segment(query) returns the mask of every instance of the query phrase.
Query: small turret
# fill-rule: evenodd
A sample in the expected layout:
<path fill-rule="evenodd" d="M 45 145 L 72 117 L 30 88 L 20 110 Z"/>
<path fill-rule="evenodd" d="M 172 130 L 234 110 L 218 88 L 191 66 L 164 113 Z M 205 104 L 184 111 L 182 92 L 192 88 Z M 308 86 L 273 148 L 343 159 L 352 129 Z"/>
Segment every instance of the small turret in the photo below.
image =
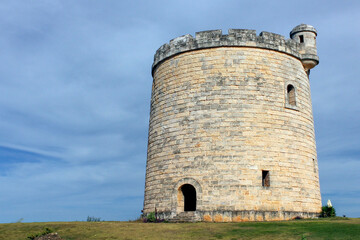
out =
<path fill-rule="evenodd" d="M 301 55 L 301 60 L 304 67 L 307 72 L 309 70 L 316 66 L 319 62 L 319 58 L 317 55 L 316 40 L 317 32 L 315 28 L 313 26 L 305 24 L 301 24 L 293 28 L 293 29 L 290 33 L 290 38 L 299 43 L 300 44 L 300 48 L 299 52 Z"/>

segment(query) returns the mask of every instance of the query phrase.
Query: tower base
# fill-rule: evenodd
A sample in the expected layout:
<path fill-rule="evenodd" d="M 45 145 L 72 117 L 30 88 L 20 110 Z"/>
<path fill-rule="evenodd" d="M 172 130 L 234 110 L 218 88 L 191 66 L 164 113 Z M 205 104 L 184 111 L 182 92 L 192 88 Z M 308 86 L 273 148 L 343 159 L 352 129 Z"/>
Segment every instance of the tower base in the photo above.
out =
<path fill-rule="evenodd" d="M 297 219 L 305 219 L 318 218 L 321 213 L 315 212 L 306 212 L 284 211 L 265 211 L 245 210 L 240 211 L 190 211 L 178 213 L 168 212 L 158 212 L 157 215 L 159 219 L 163 219 L 172 222 L 197 222 L 201 221 L 208 222 L 236 222 L 259 221 L 279 221 Z"/>

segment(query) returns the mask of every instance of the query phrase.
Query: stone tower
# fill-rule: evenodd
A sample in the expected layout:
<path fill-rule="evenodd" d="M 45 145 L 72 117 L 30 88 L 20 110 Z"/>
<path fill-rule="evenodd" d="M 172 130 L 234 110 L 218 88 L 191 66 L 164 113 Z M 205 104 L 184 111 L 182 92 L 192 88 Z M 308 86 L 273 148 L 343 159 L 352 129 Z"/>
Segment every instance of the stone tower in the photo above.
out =
<path fill-rule="evenodd" d="M 226 35 L 220 30 L 198 32 L 194 37 L 187 35 L 176 38 L 160 47 L 155 54 L 152 70 L 153 80 L 149 132 L 144 207 L 144 214 L 157 211 L 159 217 L 164 219 L 190 221 L 198 220 L 209 221 L 255 221 L 291 219 L 297 217 L 309 218 L 318 216 L 321 209 L 321 199 L 309 80 L 309 71 L 319 63 L 316 48 L 316 30 L 312 26 L 301 24 L 293 29 L 290 34 L 291 39 L 285 40 L 284 36 L 262 31 L 258 37 L 254 30 L 230 29 Z"/>

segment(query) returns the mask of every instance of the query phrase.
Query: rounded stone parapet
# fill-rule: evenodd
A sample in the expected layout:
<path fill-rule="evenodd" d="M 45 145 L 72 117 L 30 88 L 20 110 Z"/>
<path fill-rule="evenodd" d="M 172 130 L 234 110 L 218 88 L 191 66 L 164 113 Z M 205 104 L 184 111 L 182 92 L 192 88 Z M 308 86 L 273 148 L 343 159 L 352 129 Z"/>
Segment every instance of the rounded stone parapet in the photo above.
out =
<path fill-rule="evenodd" d="M 305 24 L 301 24 L 293 28 L 291 32 L 290 31 L 290 35 L 291 39 L 293 35 L 299 32 L 312 32 L 316 34 L 314 35 L 317 35 L 317 31 L 313 26 Z"/>
<path fill-rule="evenodd" d="M 252 47 L 273 50 L 285 53 L 293 56 L 299 59 L 302 59 L 300 52 L 300 44 L 291 39 L 285 40 L 284 36 L 273 33 L 263 31 L 257 36 L 255 30 L 239 29 L 229 29 L 227 34 L 222 34 L 222 30 L 215 30 L 196 32 L 195 38 L 189 34 L 178 37 L 163 45 L 158 49 L 154 57 L 154 62 L 152 66 L 152 73 L 159 63 L 168 58 L 181 53 L 200 49 L 220 47 Z"/>

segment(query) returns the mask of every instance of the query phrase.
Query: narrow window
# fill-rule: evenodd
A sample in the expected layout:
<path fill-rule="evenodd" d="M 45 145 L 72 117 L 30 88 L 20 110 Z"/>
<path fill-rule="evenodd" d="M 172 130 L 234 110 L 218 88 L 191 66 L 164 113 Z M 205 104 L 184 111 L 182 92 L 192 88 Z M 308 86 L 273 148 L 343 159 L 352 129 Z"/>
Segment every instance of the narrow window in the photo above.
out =
<path fill-rule="evenodd" d="M 313 163 L 314 173 L 316 173 L 316 166 L 315 159 L 311 159 L 313 160 Z"/>
<path fill-rule="evenodd" d="M 288 104 L 293 105 L 291 106 L 296 106 L 295 90 L 294 86 L 290 84 L 287 87 L 287 98 Z"/>
<path fill-rule="evenodd" d="M 299 35 L 300 41 L 300 43 L 303 43 L 304 41 L 304 36 L 303 35 Z"/>
<path fill-rule="evenodd" d="M 265 187 L 270 187 L 270 175 L 269 171 L 263 170 L 262 173 L 262 186 Z"/>

